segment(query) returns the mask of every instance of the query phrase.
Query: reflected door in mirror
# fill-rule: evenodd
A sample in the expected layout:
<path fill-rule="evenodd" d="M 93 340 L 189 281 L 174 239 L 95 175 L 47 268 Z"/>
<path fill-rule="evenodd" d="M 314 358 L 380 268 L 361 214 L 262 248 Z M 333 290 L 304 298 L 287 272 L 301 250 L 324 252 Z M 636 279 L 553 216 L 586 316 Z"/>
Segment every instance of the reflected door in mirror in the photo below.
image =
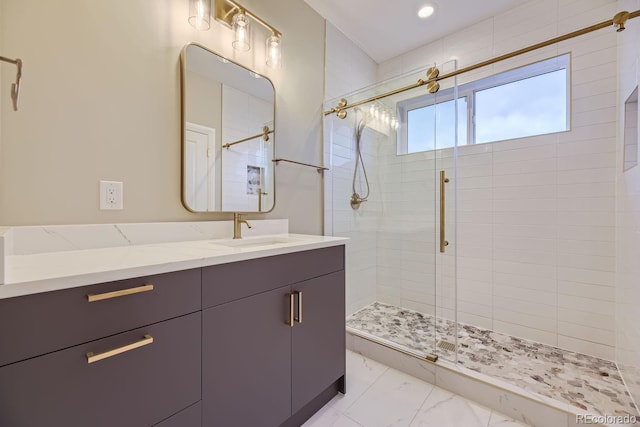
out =
<path fill-rule="evenodd" d="M 185 132 L 184 152 L 185 172 L 184 181 L 185 200 L 187 204 L 197 211 L 213 211 L 220 210 L 220 199 L 216 200 L 216 185 L 217 181 L 215 175 L 216 152 L 215 147 L 215 129 L 208 128 L 187 122 Z"/>

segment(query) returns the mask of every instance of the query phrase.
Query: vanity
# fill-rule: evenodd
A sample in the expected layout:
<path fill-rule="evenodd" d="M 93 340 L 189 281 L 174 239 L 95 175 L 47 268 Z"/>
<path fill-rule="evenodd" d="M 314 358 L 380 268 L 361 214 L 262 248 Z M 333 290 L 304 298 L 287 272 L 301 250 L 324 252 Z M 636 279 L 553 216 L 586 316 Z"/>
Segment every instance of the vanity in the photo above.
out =
<path fill-rule="evenodd" d="M 5 245 L 4 283 L 0 287 L 0 426 L 89 426 L 174 427 L 219 426 L 299 426 L 345 387 L 345 344 L 344 251 L 345 239 L 281 233 L 261 235 L 261 221 L 255 221 L 255 230 L 242 240 L 223 238 L 162 242 L 86 248 L 45 252 L 11 254 L 11 245 Z M 231 229 L 228 221 L 210 226 Z M 73 233 L 58 241 L 64 247 Z M 98 234 L 104 234 L 110 225 L 104 225 Z"/>

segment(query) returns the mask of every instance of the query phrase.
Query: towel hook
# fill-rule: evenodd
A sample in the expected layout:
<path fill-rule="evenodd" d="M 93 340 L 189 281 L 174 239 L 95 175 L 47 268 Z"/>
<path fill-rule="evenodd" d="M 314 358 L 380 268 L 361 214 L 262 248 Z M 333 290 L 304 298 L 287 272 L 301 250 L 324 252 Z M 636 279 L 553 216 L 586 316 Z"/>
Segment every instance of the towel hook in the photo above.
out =
<path fill-rule="evenodd" d="M 13 105 L 13 110 L 18 112 L 18 105 L 19 95 L 20 83 L 22 72 L 22 60 L 18 58 L 16 59 L 12 59 L 0 56 L 0 60 L 5 62 L 15 64 L 17 68 L 16 79 L 15 83 L 12 83 L 11 88 L 11 97 Z"/>

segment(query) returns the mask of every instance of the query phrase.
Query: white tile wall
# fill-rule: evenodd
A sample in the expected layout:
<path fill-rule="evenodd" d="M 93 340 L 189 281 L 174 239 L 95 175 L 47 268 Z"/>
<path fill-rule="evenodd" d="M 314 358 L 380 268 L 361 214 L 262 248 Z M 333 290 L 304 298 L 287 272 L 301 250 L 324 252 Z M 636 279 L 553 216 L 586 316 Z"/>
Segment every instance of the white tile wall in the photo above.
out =
<path fill-rule="evenodd" d="M 636 166 L 624 172 L 622 166 L 624 114 L 624 103 L 629 94 L 637 87 L 640 77 L 638 66 L 640 62 L 640 28 L 636 19 L 627 25 L 627 30 L 620 34 L 618 53 L 619 60 L 618 67 L 619 83 L 618 102 L 619 134 L 616 144 L 617 149 L 616 172 L 616 262 L 616 320 L 616 358 L 630 392 L 636 403 L 640 403 L 640 318 L 638 314 L 638 305 L 640 301 L 640 265 L 638 254 L 640 254 L 640 195 L 640 168 Z M 620 0 L 617 5 L 620 10 L 640 10 L 640 0 Z"/>
<path fill-rule="evenodd" d="M 325 118 L 324 135 L 324 163 L 331 170 L 324 173 L 324 226 L 325 234 L 352 238 L 346 249 L 346 299 L 347 313 L 352 313 L 376 300 L 376 287 L 378 279 L 377 258 L 377 239 L 375 221 L 379 207 L 379 198 L 376 193 L 357 211 L 353 211 L 349 204 L 351 193 L 353 168 L 355 163 L 355 144 L 353 136 L 355 123 L 353 114 L 344 122 L 332 116 Z M 332 100 L 327 102 L 327 109 L 335 105 L 335 99 L 355 90 L 375 83 L 377 64 L 331 24 L 326 23 L 326 60 L 325 99 Z M 374 146 L 370 145 L 365 147 L 365 163 L 369 177 L 375 177 Z M 372 182 L 372 188 L 379 192 L 379 186 Z"/>
<path fill-rule="evenodd" d="M 394 139 L 379 143 L 372 161 L 378 174 L 373 180 L 380 192 L 377 237 L 376 299 L 453 317 L 457 308 L 458 320 L 610 359 L 615 357 L 614 331 L 616 280 L 616 157 L 618 111 L 616 35 L 606 29 L 482 69 L 460 79 L 460 83 L 563 53 L 571 52 L 571 131 L 460 148 L 457 177 L 446 189 L 458 186 L 457 230 L 448 229 L 449 251 L 457 250 L 457 271 L 450 256 L 437 256 L 436 172 L 442 168 L 453 178 L 453 165 L 450 151 L 397 157 Z M 613 17 L 619 6 L 616 0 L 546 0 L 526 2 L 514 9 L 377 66 L 378 81 L 405 74 L 417 68 L 456 59 L 461 67 Z M 334 173 L 333 188 L 336 193 L 340 184 L 350 188 L 349 167 L 339 182 Z M 333 216 L 349 214 L 336 208 L 333 198 Z M 351 215 L 355 221 L 343 223 L 352 228 L 360 219 Z M 334 35 L 327 40 L 345 42 Z M 452 213 L 453 197 L 447 203 Z M 339 137 L 334 131 L 334 148 Z M 457 298 L 453 287 L 457 279 Z M 339 66 L 331 75 L 339 75 Z M 334 150 L 334 161 L 340 157 Z"/>
<path fill-rule="evenodd" d="M 265 154 L 271 151 L 263 148 L 272 142 L 258 139 L 236 145 L 222 151 L 222 183 L 221 202 L 223 211 L 258 211 L 259 195 L 248 194 L 247 187 L 247 166 L 254 166 L 264 169 L 264 176 L 270 176 L 273 164 Z M 223 110 L 223 143 L 239 140 L 248 136 L 261 133 L 263 126 L 273 127 L 273 105 L 269 102 L 236 89 L 225 85 L 222 94 L 222 101 L 225 106 Z M 273 194 L 268 194 L 262 198 L 262 204 L 269 210 L 273 203 Z"/>

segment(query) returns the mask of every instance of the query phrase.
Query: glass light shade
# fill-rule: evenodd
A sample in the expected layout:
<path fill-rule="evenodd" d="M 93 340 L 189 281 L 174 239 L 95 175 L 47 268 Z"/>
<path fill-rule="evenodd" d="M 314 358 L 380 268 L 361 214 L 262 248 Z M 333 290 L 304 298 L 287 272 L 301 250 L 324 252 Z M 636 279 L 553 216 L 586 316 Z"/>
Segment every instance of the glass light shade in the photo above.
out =
<path fill-rule="evenodd" d="M 266 56 L 266 65 L 272 68 L 279 68 L 281 65 L 281 44 L 282 42 L 281 37 L 273 34 L 266 39 L 266 50 L 265 48 Z"/>
<path fill-rule="evenodd" d="M 251 30 L 250 22 L 248 16 L 242 12 L 238 12 L 233 18 L 232 28 L 235 34 L 234 39 L 232 43 L 233 48 L 237 50 L 244 51 L 250 50 Z"/>
<path fill-rule="evenodd" d="M 211 0 L 189 0 L 189 16 L 188 21 L 190 25 L 199 30 L 207 30 L 210 28 L 211 6 Z"/>

